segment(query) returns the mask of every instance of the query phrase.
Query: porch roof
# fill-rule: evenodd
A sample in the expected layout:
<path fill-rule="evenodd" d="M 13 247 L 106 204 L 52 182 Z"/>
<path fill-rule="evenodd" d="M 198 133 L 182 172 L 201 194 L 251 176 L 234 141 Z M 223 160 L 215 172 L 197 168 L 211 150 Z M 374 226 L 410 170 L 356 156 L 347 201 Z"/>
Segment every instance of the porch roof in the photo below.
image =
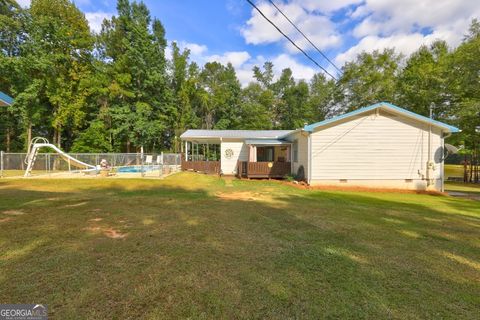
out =
<path fill-rule="evenodd" d="M 191 129 L 186 131 L 180 136 L 182 140 L 203 139 L 207 138 L 246 139 L 278 139 L 284 137 L 295 130 L 193 130 Z"/>
<path fill-rule="evenodd" d="M 247 139 L 246 141 L 245 139 L 245 144 L 250 145 L 289 145 L 292 143 L 287 141 L 276 139 Z"/>

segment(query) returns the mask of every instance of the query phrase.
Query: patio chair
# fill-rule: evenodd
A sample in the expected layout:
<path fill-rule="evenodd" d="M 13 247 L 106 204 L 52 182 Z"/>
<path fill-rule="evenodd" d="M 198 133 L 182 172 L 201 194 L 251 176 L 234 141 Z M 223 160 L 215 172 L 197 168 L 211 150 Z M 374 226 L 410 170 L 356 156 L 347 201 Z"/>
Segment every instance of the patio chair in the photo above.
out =
<path fill-rule="evenodd" d="M 146 155 L 145 163 L 143 164 L 150 165 L 153 163 L 153 156 L 151 155 Z"/>

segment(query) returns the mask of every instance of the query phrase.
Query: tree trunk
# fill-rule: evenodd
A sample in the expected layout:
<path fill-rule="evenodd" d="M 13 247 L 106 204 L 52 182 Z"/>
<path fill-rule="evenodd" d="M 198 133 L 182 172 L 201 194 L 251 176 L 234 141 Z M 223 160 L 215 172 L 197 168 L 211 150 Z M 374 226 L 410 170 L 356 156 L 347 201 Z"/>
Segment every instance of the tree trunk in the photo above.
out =
<path fill-rule="evenodd" d="M 56 128 L 54 128 L 53 139 L 53 144 L 57 146 L 58 146 L 58 129 Z"/>
<path fill-rule="evenodd" d="M 470 156 L 470 164 L 469 177 L 468 182 L 472 183 L 473 181 L 473 166 L 474 154 L 472 151 L 472 154 Z"/>
<path fill-rule="evenodd" d="M 11 144 L 11 138 L 12 132 L 10 127 L 7 127 L 6 132 L 6 152 L 8 153 L 10 152 Z"/>
<path fill-rule="evenodd" d="M 479 158 L 479 154 L 478 149 L 476 144 L 474 142 L 474 149 L 473 147 L 474 157 L 474 168 L 473 166 L 474 174 L 474 182 L 477 183 L 479 182 L 478 162 Z"/>
<path fill-rule="evenodd" d="M 60 125 L 57 131 L 57 144 L 58 148 L 61 148 L 61 127 Z"/>
<path fill-rule="evenodd" d="M 27 153 L 30 153 L 30 150 L 32 138 L 32 124 L 33 123 L 29 122 L 27 128 Z"/>
<path fill-rule="evenodd" d="M 130 149 L 131 145 L 130 141 L 127 137 L 126 146 L 126 152 L 129 153 L 130 153 Z"/>

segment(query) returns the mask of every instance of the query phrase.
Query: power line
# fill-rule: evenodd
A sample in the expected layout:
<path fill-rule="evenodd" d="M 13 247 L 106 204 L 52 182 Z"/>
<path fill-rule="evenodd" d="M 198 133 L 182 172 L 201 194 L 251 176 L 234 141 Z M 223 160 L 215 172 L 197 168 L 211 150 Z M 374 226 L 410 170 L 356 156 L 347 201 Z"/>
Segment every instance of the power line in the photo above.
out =
<path fill-rule="evenodd" d="M 294 46 L 300 51 L 311 61 L 321 69 L 332 78 L 337 81 L 337 78 L 331 74 L 323 67 L 308 54 L 302 49 L 287 35 L 267 17 L 265 15 L 251 0 L 246 0 L 249 4 L 259 12 L 262 17 L 268 21 L 271 25 L 277 29 L 277 31 L 281 33 L 286 39 L 290 41 L 290 43 Z"/>
<path fill-rule="evenodd" d="M 328 62 L 336 68 L 336 70 L 342 73 L 341 69 L 336 66 L 317 46 L 307 37 L 307 35 L 298 28 L 284 13 L 274 2 L 273 0 L 268 0 L 278 11 L 300 34 L 320 53 Z"/>

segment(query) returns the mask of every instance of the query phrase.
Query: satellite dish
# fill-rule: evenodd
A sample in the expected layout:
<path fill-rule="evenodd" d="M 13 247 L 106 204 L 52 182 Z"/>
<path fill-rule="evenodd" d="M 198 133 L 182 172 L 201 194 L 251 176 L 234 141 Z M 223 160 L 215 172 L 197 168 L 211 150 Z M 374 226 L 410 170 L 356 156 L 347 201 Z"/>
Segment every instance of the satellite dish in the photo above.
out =
<path fill-rule="evenodd" d="M 450 144 L 444 144 L 443 153 L 443 158 L 440 160 L 443 161 L 448 158 L 451 154 L 457 154 L 460 149 L 462 149 L 462 147 L 458 148 Z"/>
<path fill-rule="evenodd" d="M 457 154 L 459 150 L 460 149 L 450 144 L 445 144 L 444 146 L 448 154 Z"/>

